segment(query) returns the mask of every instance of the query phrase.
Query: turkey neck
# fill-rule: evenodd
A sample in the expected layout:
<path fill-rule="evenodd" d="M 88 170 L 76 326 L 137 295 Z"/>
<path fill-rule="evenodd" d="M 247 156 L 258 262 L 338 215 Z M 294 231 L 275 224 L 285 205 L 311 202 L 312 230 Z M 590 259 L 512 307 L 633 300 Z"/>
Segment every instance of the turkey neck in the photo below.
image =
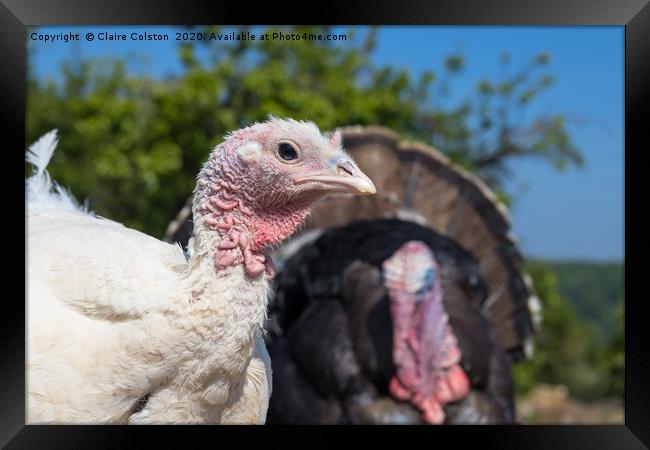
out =
<path fill-rule="evenodd" d="M 245 370 L 252 355 L 255 339 L 262 330 L 266 318 L 270 279 L 273 275 L 272 263 L 265 250 L 269 246 L 278 244 L 289 236 L 308 214 L 311 200 L 285 202 L 279 201 L 270 208 L 261 208 L 260 203 L 268 193 L 254 183 L 249 182 L 246 168 L 231 150 L 237 143 L 228 141 L 215 150 L 199 174 L 193 202 L 194 233 L 191 245 L 192 255 L 184 275 L 185 297 L 180 315 L 193 315 L 192 323 L 201 324 L 186 331 L 198 337 L 196 351 L 203 352 L 211 365 L 234 373 Z"/>
<path fill-rule="evenodd" d="M 220 267 L 215 263 L 223 243 L 228 242 L 231 237 L 227 234 L 216 233 L 208 229 L 205 224 L 206 217 L 198 213 L 194 221 L 195 231 L 193 247 L 193 254 L 190 259 L 186 276 L 190 310 L 205 317 L 207 321 L 217 321 L 214 329 L 207 330 L 211 337 L 215 333 L 223 333 L 218 339 L 240 339 L 242 344 L 255 337 L 262 329 L 266 316 L 270 275 L 263 271 L 256 276 L 251 276 L 246 269 L 242 255 L 238 263 Z"/>
<path fill-rule="evenodd" d="M 264 272 L 272 278 L 274 272 L 268 249 L 279 244 L 290 236 L 309 214 L 311 206 L 320 193 L 308 193 L 295 198 L 277 187 L 292 181 L 275 178 L 271 175 L 266 177 L 254 176 L 246 165 L 240 161 L 234 150 L 241 142 L 235 140 L 222 143 L 212 154 L 200 173 L 194 195 L 193 214 L 195 225 L 195 242 L 198 247 L 207 251 L 206 240 L 213 257 L 215 272 L 219 273 L 230 267 L 243 266 L 246 274 L 253 279 L 262 276 Z"/>
<path fill-rule="evenodd" d="M 247 276 L 242 266 L 233 266 L 216 273 L 211 252 L 201 251 L 191 257 L 186 271 L 183 276 L 183 300 L 181 308 L 176 310 L 176 322 L 182 334 L 188 340 L 184 343 L 194 356 L 200 356 L 202 370 L 195 374 L 197 385 L 209 384 L 215 371 L 226 373 L 235 378 L 246 370 L 253 354 L 255 341 L 262 331 L 267 314 L 267 301 L 269 289 L 268 277 L 264 276 L 253 279 Z"/>

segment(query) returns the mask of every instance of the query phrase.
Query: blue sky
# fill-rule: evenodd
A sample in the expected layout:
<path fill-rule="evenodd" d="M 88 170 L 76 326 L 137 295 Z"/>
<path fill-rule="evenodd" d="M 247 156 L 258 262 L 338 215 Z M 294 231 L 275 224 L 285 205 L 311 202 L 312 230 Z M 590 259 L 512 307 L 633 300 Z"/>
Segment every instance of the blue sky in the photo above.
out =
<path fill-rule="evenodd" d="M 569 126 L 574 142 L 582 152 L 586 162 L 584 167 L 559 172 L 541 160 L 523 160 L 512 163 L 513 175 L 506 185 L 517 197 L 512 211 L 513 229 L 526 255 L 554 259 L 623 260 L 624 110 L 624 27 L 444 27 L 381 27 L 373 57 L 375 63 L 406 68 L 415 74 L 440 67 L 443 57 L 460 50 L 468 63 L 452 85 L 451 102 L 460 101 L 471 94 L 477 82 L 486 75 L 500 74 L 499 56 L 505 51 L 511 54 L 513 68 L 522 64 L 541 51 L 548 51 L 552 58 L 548 67 L 555 80 L 555 84 L 536 100 L 527 115 L 561 113 L 573 119 Z M 29 43 L 30 66 L 37 77 L 59 79 L 62 61 L 111 56 L 126 58 L 128 71 L 160 77 L 180 73 L 181 66 L 176 55 L 175 29 L 170 27 L 44 27 L 36 30 L 41 33 L 80 32 L 81 42 Z M 112 31 L 128 34 L 145 30 L 169 33 L 171 40 L 166 42 L 143 41 L 87 42 L 83 36 L 88 32 Z"/>

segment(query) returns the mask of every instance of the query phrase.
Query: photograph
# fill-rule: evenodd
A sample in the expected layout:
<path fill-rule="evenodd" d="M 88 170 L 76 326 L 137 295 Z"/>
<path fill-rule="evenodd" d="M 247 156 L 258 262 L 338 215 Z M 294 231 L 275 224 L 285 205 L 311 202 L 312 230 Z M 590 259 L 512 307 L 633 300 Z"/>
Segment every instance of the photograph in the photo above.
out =
<path fill-rule="evenodd" d="M 619 26 L 99 26 L 29 26 L 26 31 L 27 65 L 25 177 L 26 201 L 26 424 L 267 424 L 338 425 L 421 424 L 624 424 L 624 226 L 625 28 Z"/>
<path fill-rule="evenodd" d="M 237 445 L 260 439 L 263 446 L 407 445 L 419 441 L 433 446 L 487 450 L 641 450 L 650 448 L 650 362 L 642 275 L 646 233 L 644 179 L 650 97 L 650 0 L 506 0 L 366 1 L 314 4 L 130 0 L 0 0 L 0 116 L 5 127 L 3 147 L 24 166 L 23 182 L 6 173 L 5 242 L 7 249 L 4 324 L 0 329 L 0 449 L 105 449 Z M 24 270 L 23 299 L 13 297 L 12 269 Z M 24 261 L 13 262 L 16 229 L 24 234 Z M 21 182 L 24 196 L 10 191 Z"/>

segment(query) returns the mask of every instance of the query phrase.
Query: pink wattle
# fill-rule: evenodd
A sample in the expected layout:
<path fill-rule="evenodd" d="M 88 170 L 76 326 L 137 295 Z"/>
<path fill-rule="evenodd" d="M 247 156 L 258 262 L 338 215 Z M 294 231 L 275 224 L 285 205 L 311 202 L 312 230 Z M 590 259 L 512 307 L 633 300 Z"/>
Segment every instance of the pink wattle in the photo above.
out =
<path fill-rule="evenodd" d="M 204 193 L 200 207 L 200 212 L 204 219 L 204 225 L 219 235 L 220 239 L 214 251 L 214 263 L 217 273 L 227 267 L 242 265 L 249 277 L 257 277 L 265 271 L 270 278 L 274 276 L 275 271 L 268 249 L 288 238 L 304 220 L 310 211 L 311 199 L 289 200 L 284 201 L 280 198 L 269 208 L 260 207 L 259 197 L 273 195 L 273 192 L 260 192 L 251 187 L 255 185 L 244 165 L 238 160 L 234 150 L 240 143 L 235 140 L 223 144 L 221 150 L 214 155 L 214 169 L 205 169 L 198 184 Z"/>

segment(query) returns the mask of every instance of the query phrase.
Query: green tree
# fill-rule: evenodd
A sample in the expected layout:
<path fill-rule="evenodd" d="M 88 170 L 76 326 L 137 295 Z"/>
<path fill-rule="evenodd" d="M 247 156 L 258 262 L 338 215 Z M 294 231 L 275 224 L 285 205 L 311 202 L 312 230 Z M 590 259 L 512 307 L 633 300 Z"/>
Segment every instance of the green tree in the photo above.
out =
<path fill-rule="evenodd" d="M 617 332 L 620 315 L 617 309 L 620 305 L 623 288 L 623 263 L 595 263 L 575 261 L 567 261 L 550 263 L 558 278 L 558 289 L 563 296 L 568 298 L 580 316 L 591 321 L 598 327 L 598 337 L 603 343 Z"/>
<path fill-rule="evenodd" d="M 536 383 L 561 384 L 565 385 L 573 396 L 585 400 L 592 400 L 615 396 L 623 398 L 623 344 L 623 324 L 621 315 L 616 335 L 607 345 L 603 345 L 593 324 L 582 318 L 568 300 L 559 294 L 557 277 L 550 264 L 541 262 L 532 262 L 527 264 L 526 270 L 531 275 L 534 289 L 542 304 L 542 321 L 535 339 L 535 354 L 532 359 L 515 366 L 513 370 L 518 394 L 526 394 Z"/>
<path fill-rule="evenodd" d="M 28 83 L 27 134 L 30 143 L 52 128 L 58 128 L 63 137 L 50 168 L 53 176 L 80 198 L 89 197 L 92 210 L 154 235 L 161 236 L 165 226 L 193 189 L 195 175 L 210 151 L 226 132 L 265 118 L 270 114 L 315 120 L 323 130 L 350 124 L 376 124 L 390 127 L 410 138 L 433 144 L 459 163 L 483 176 L 506 200 L 500 184 L 511 158 L 540 156 L 559 167 L 582 163 L 578 151 L 572 146 L 562 116 L 539 116 L 522 123 L 524 109 L 553 82 L 546 69 L 550 56 L 543 52 L 513 72 L 507 55 L 502 60 L 507 75 L 496 79 L 486 77 L 467 98 L 451 107 L 441 100 L 451 95 L 453 80 L 467 64 L 461 54 L 450 54 L 437 69 L 415 77 L 406 69 L 375 65 L 370 60 L 376 44 L 376 29 L 359 35 L 350 30 L 350 39 L 342 44 L 337 41 L 302 40 L 285 42 L 267 41 L 235 41 L 178 46 L 184 69 L 182 75 L 162 80 L 128 74 L 122 61 L 81 61 L 64 65 L 62 86 L 31 78 Z M 328 33 L 330 29 L 324 27 L 297 27 L 283 32 Z M 209 53 L 207 59 L 198 57 L 198 51 Z M 205 30 L 217 32 L 225 30 L 212 27 Z"/>
<path fill-rule="evenodd" d="M 606 396 L 613 396 L 623 398 L 624 392 L 624 382 L 625 356 L 624 351 L 625 347 L 624 334 L 624 298 L 621 296 L 615 311 L 616 323 L 616 331 L 604 348 L 600 359 L 601 363 L 599 368 L 606 376 L 604 392 Z"/>

